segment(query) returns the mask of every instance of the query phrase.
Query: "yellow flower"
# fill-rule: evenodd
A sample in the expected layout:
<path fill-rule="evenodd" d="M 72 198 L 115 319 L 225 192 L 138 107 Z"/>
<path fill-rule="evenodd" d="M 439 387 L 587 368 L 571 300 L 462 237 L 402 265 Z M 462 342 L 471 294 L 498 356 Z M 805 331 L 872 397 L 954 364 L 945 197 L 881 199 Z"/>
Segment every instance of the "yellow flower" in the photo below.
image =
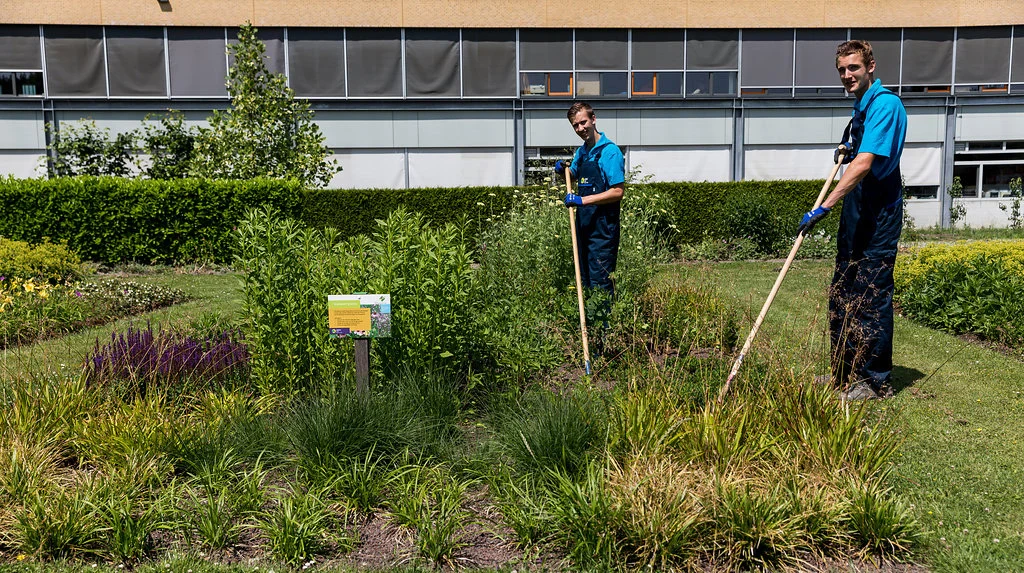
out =
<path fill-rule="evenodd" d="M 34 281 L 29 280 L 23 284 L 23 287 L 26 292 L 32 292 L 35 290 L 35 286 L 33 282 Z"/>
<path fill-rule="evenodd" d="M 38 296 L 42 299 L 47 299 L 48 297 L 48 290 L 42 289 L 38 292 Z"/>
<path fill-rule="evenodd" d="M 27 557 L 27 555 L 25 554 L 19 554 L 16 558 L 17 561 L 24 561 Z"/>

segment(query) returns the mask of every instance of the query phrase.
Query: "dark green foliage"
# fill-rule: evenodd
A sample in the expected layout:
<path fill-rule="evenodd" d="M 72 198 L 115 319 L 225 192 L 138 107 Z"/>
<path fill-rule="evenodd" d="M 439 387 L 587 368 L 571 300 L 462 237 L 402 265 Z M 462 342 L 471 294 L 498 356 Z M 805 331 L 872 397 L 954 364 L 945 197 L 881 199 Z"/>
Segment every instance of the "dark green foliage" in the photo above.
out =
<path fill-rule="evenodd" d="M 27 242 L 10 240 L 0 236 L 0 276 L 8 278 L 31 279 L 49 282 L 53 284 L 80 279 L 84 272 L 78 255 L 69 249 L 66 244 L 55 244 L 45 240 L 39 244 L 31 245 Z"/>
<path fill-rule="evenodd" d="M 157 125 L 146 123 L 141 137 L 144 150 L 149 156 L 150 162 L 145 171 L 146 176 L 152 179 L 172 179 L 189 177 L 195 143 L 196 133 L 194 129 L 185 125 L 183 113 L 171 110 L 169 114 L 160 117 Z M 153 119 L 147 116 L 147 120 Z"/>
<path fill-rule="evenodd" d="M 463 229 L 467 236 L 476 239 L 485 228 L 516 204 L 516 194 L 520 189 L 513 187 L 464 187 L 458 188 L 384 189 L 310 189 L 305 191 L 300 219 L 308 225 L 316 227 L 335 227 L 343 237 L 371 233 L 377 229 L 376 220 L 387 218 L 390 213 L 400 207 L 421 214 L 430 226 L 437 227 L 449 222 L 464 224 Z"/>
<path fill-rule="evenodd" d="M 59 177 L 86 176 L 106 176 L 125 177 L 130 174 L 133 160 L 132 154 L 136 146 L 137 132 L 131 131 L 117 134 L 112 139 L 108 128 L 99 129 L 93 120 L 86 120 L 77 125 L 68 125 L 53 134 L 53 142 L 50 147 L 53 155 L 52 168 L 52 175 Z"/>
<path fill-rule="evenodd" d="M 649 183 L 645 185 L 668 199 L 668 221 L 677 225 L 678 234 L 676 238 L 678 243 L 698 243 L 707 236 L 713 238 L 743 237 L 753 230 L 767 242 L 778 237 L 794 238 L 801 214 L 810 210 L 823 184 L 823 180 L 801 181 L 780 181 Z M 834 236 L 839 222 L 839 210 L 834 210 L 833 214 L 816 226 L 817 230 Z M 760 222 L 743 220 L 757 214 L 769 217 L 777 229 L 765 229 Z M 731 228 L 730 224 L 741 225 L 741 228 Z"/>
<path fill-rule="evenodd" d="M 298 183 L 263 179 L 244 181 L 216 181 L 193 179 L 167 181 L 135 180 L 107 177 L 78 177 L 47 180 L 0 179 L 0 235 L 37 244 L 47 237 L 54 241 L 66 241 L 69 248 L 87 260 L 114 262 L 138 261 L 147 262 L 226 261 L 233 255 L 236 241 L 232 231 L 247 210 L 260 205 L 272 205 L 285 214 L 297 212 L 300 201 L 300 188 Z"/>

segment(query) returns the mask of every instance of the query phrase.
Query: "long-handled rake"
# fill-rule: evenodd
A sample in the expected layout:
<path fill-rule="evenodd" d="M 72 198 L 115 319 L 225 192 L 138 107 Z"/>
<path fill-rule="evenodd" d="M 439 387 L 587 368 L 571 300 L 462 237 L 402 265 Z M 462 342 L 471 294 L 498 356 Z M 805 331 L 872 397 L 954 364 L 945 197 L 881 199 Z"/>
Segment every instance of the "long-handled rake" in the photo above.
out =
<path fill-rule="evenodd" d="M 724 385 L 721 389 L 717 400 L 719 404 L 723 402 L 737 374 L 746 355 L 750 349 L 753 341 L 804 239 L 804 231 L 797 236 L 794 244 L 751 330 L 738 356 Z M 812 209 L 816 209 L 822 204 L 842 163 L 836 163 L 822 188 Z"/>
<path fill-rule="evenodd" d="M 577 240 L 576 213 L 576 207 L 569 207 L 569 212 L 575 276 L 579 310 L 583 349 L 585 364 L 585 374 L 591 375 L 591 364 L 588 341 L 582 283 L 580 267 L 579 252 Z M 572 193 L 571 174 L 567 165 L 565 171 L 565 178 L 567 193 Z"/>

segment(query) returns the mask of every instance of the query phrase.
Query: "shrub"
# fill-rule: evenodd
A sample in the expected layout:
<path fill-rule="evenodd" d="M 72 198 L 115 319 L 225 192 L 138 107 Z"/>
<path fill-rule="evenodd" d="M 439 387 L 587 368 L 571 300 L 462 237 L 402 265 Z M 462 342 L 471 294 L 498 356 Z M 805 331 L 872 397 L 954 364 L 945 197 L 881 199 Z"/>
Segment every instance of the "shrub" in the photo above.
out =
<path fill-rule="evenodd" d="M 72 178 L 16 180 L 11 178 L 0 179 L 0 235 L 35 244 L 43 242 L 45 238 L 66 243 L 68 248 L 86 260 L 110 262 L 141 262 L 230 261 L 235 251 L 236 241 L 233 230 L 248 209 L 268 204 L 287 214 L 296 213 L 301 202 L 301 187 L 295 182 L 261 179 L 242 181 L 215 181 L 195 179 L 163 181 L 126 179 L 107 177 L 76 177 Z"/>
<path fill-rule="evenodd" d="M 326 299 L 329 294 L 364 292 L 392 294 L 392 336 L 377 340 L 374 349 L 385 375 L 407 367 L 433 371 L 466 372 L 475 346 L 474 300 L 475 284 L 465 237 L 459 228 L 450 224 L 436 230 L 427 226 L 421 216 L 399 209 L 381 222 L 372 237 L 354 237 L 342 242 L 334 229 L 304 229 L 294 220 L 280 220 L 269 210 L 253 212 L 241 226 L 238 268 L 246 274 L 244 311 L 250 326 L 253 372 L 259 384 L 278 390 L 300 390 L 340 376 L 351 376 L 351 340 L 339 341 L 328 337 Z"/>
<path fill-rule="evenodd" d="M 0 237 L 0 277 L 26 279 L 33 279 L 55 284 L 79 280 L 85 272 L 78 255 L 70 250 L 65 243 L 53 243 L 47 240 L 35 245 L 22 241 L 11 240 Z"/>
<path fill-rule="evenodd" d="M 956 334 L 974 333 L 988 339 L 1016 346 L 1024 344 L 1024 306 L 1018 294 L 1024 289 L 1024 242 L 1009 240 L 980 242 L 961 242 L 951 245 L 932 245 L 913 250 L 897 259 L 895 273 L 896 291 L 895 298 L 906 315 L 927 325 Z"/>

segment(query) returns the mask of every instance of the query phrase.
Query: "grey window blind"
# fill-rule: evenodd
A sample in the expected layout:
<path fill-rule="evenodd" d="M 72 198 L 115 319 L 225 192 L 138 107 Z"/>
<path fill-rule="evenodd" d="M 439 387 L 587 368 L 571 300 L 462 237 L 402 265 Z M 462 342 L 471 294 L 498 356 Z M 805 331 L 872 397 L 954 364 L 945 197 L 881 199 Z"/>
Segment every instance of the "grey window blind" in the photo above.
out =
<path fill-rule="evenodd" d="M 851 29 L 850 39 L 866 41 L 871 44 L 876 66 L 874 75 L 887 87 L 896 87 L 900 82 L 901 39 L 902 31 L 898 28 L 864 28 L 864 29 Z"/>
<path fill-rule="evenodd" d="M 758 87 L 788 87 L 792 85 L 793 77 L 793 29 L 752 29 L 743 31 L 741 82 L 743 86 Z"/>
<path fill-rule="evenodd" d="M 835 63 L 836 47 L 847 39 L 847 29 L 823 29 L 809 30 L 797 29 L 796 34 L 796 86 L 823 87 L 838 87 L 840 83 Z"/>
<path fill-rule="evenodd" d="M 0 69 L 17 69 L 38 70 L 42 68 L 39 37 L 39 27 L 27 25 L 0 25 Z"/>
<path fill-rule="evenodd" d="M 106 82 L 103 51 L 102 32 L 101 26 L 45 26 L 44 32 L 47 67 L 46 73 L 50 96 L 106 96 Z"/>
<path fill-rule="evenodd" d="M 1011 82 L 1024 82 L 1024 25 L 1016 25 L 1014 29 L 1012 52 Z"/>
<path fill-rule="evenodd" d="M 519 31 L 520 55 L 520 70 L 524 71 L 565 70 L 572 70 L 573 61 L 572 30 L 556 29 L 524 29 Z"/>
<path fill-rule="evenodd" d="M 628 65 L 628 31 L 607 29 L 599 30 L 580 29 L 576 31 L 576 70 L 626 70 Z"/>
<path fill-rule="evenodd" d="M 107 53 L 110 96 L 154 96 L 158 97 L 167 95 L 163 35 L 163 28 L 143 27 L 106 27 Z"/>
<path fill-rule="evenodd" d="M 347 42 L 348 87 L 350 96 L 382 96 L 387 97 L 402 96 L 401 55 L 401 30 L 392 28 L 350 28 L 346 30 Z"/>
<path fill-rule="evenodd" d="M 515 31 L 507 29 L 463 29 L 462 34 L 463 96 L 515 96 L 517 90 L 515 54 Z"/>
<path fill-rule="evenodd" d="M 406 84 L 408 96 L 460 97 L 461 93 L 460 71 L 459 62 L 459 30 L 443 29 L 406 29 Z"/>
<path fill-rule="evenodd" d="M 729 29 L 713 30 L 688 30 L 686 48 L 686 69 L 691 70 L 733 70 L 738 69 L 738 31 Z"/>
<path fill-rule="evenodd" d="M 994 27 L 960 27 L 957 32 L 955 83 L 968 84 L 1005 84 L 1009 77 L 1011 26 L 996 26 Z"/>
<path fill-rule="evenodd" d="M 172 96 L 227 96 L 226 77 L 225 33 L 223 28 L 173 27 L 167 27 L 168 53 Z"/>
<path fill-rule="evenodd" d="M 297 95 L 308 97 L 345 97 L 344 32 L 339 28 L 288 28 L 289 78 L 290 85 Z"/>
<path fill-rule="evenodd" d="M 684 43 L 684 30 L 646 29 L 634 29 L 632 35 L 632 69 L 647 70 L 683 70 Z"/>
<path fill-rule="evenodd" d="M 950 85 L 952 76 L 953 36 L 953 28 L 905 28 L 904 32 L 902 78 L 901 83 L 905 85 Z"/>
<path fill-rule="evenodd" d="M 266 50 L 264 56 L 265 63 L 269 71 L 273 73 L 285 73 L 284 56 L 284 37 L 283 28 L 257 28 L 257 38 L 264 43 Z M 229 45 L 237 44 L 239 28 L 227 28 L 227 37 Z M 229 52 L 228 63 L 229 67 L 234 65 L 234 58 Z"/>

